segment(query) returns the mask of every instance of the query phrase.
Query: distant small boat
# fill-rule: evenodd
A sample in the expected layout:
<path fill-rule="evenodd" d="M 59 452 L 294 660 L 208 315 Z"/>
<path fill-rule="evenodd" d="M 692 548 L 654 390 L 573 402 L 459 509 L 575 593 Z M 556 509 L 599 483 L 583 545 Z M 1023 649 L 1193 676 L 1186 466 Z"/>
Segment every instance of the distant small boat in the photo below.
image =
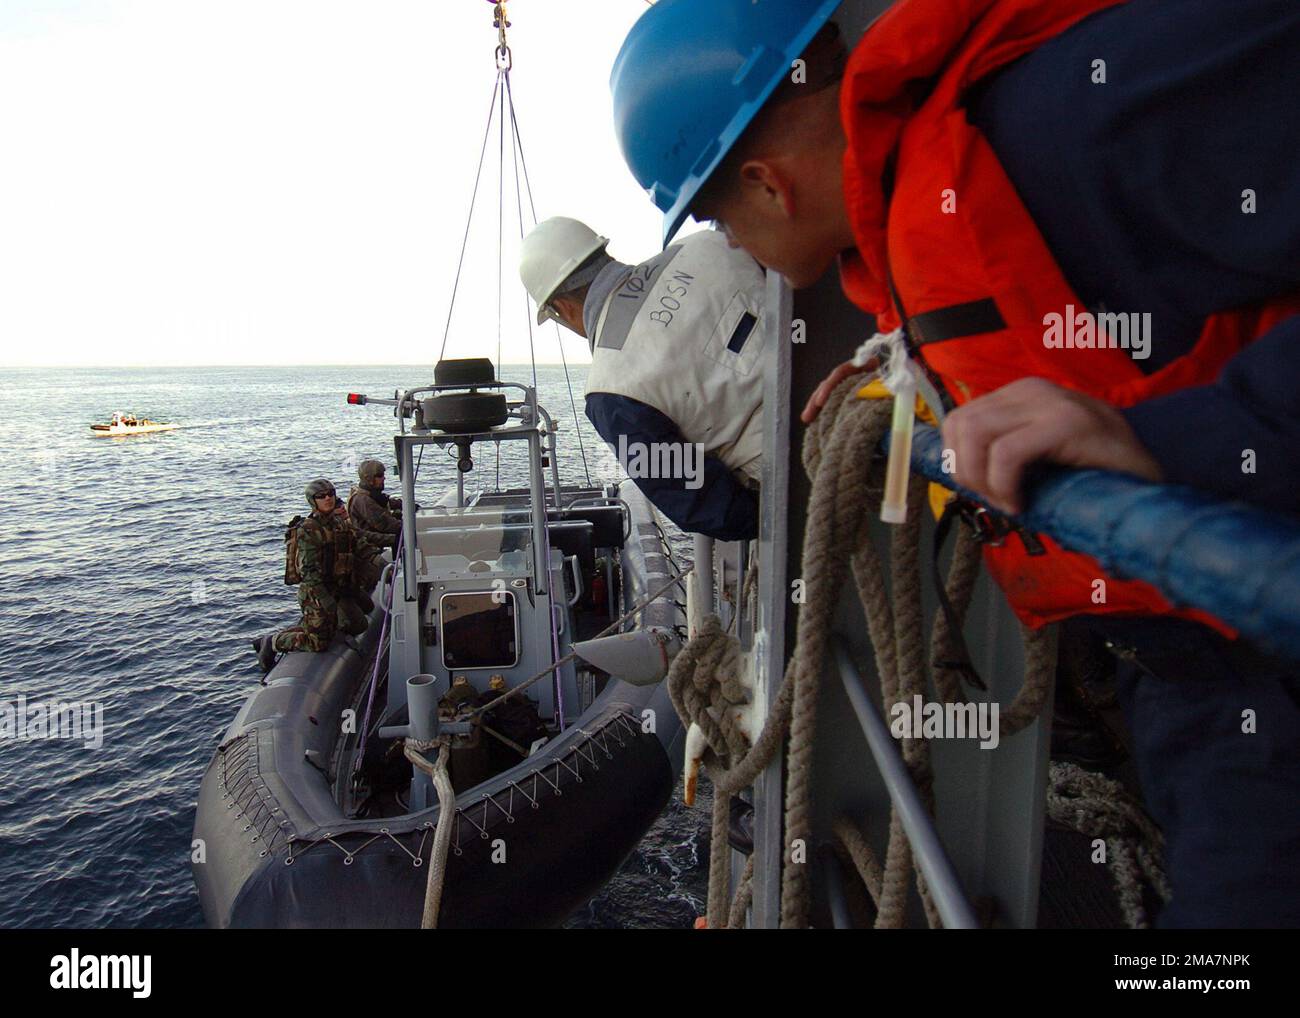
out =
<path fill-rule="evenodd" d="M 114 437 L 174 430 L 179 426 L 173 423 L 158 422 L 147 418 L 138 418 L 133 415 L 116 412 L 109 423 L 96 423 L 90 425 L 93 437 Z"/>

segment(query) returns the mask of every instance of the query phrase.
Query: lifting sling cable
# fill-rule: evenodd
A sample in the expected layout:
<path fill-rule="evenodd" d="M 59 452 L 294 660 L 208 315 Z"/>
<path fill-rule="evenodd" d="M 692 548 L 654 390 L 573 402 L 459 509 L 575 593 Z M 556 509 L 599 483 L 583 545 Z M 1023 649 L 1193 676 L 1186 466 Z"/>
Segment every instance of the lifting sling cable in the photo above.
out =
<path fill-rule="evenodd" d="M 516 207 L 519 226 L 519 235 L 522 243 L 524 235 L 524 219 L 520 187 L 519 156 L 519 143 L 517 135 L 512 125 L 512 159 L 515 171 L 514 176 L 516 199 Z M 530 353 L 533 371 L 533 384 L 536 389 L 537 383 L 533 329 L 532 324 L 533 320 L 529 313 L 528 298 L 525 294 L 525 317 L 528 330 Z M 510 81 L 508 73 L 505 78 L 505 92 L 510 101 L 510 105 L 513 119 L 513 102 L 510 96 Z"/>
<path fill-rule="evenodd" d="M 508 101 L 516 161 L 516 184 L 517 190 L 522 167 L 522 177 L 528 198 L 531 223 L 535 226 L 537 222 L 536 210 L 516 115 L 510 78 L 507 71 L 505 85 L 505 96 Z M 554 327 L 563 367 L 574 423 L 574 429 L 577 437 L 587 484 L 591 486 L 591 481 L 579 419 L 562 338 L 557 322 Z M 520 206 L 520 223 L 521 239 L 523 234 L 523 214 Z M 531 326 L 532 320 L 531 315 L 528 319 L 531 345 Z"/>
<path fill-rule="evenodd" d="M 520 241 L 524 236 L 524 213 L 520 183 L 522 177 L 527 193 L 532 226 L 537 224 L 536 211 L 514 104 L 510 75 L 512 55 L 506 40 L 505 30 L 509 23 L 505 17 L 504 4 L 496 3 L 494 7 L 494 25 L 498 30 L 498 45 L 493 49 L 497 72 L 477 168 L 439 356 L 439 360 L 444 359 L 477 198 L 492 122 L 499 112 L 498 199 L 498 319 L 497 370 L 501 370 L 502 338 L 504 191 L 505 163 L 504 159 L 505 117 L 508 105 Z M 574 425 L 587 485 L 592 483 L 565 350 L 557 324 L 556 333 Z M 538 391 L 537 370 L 531 312 L 525 295 L 525 317 L 528 331 L 533 390 Z M 498 444 L 496 469 L 498 489 L 500 485 L 500 450 Z"/>
<path fill-rule="evenodd" d="M 505 90 L 497 88 L 493 92 L 499 95 L 498 122 L 499 145 L 498 164 L 498 205 L 497 282 L 498 297 L 497 318 L 497 352 L 496 363 L 498 378 L 503 373 L 502 348 L 503 296 L 504 292 L 503 271 L 504 192 L 504 108 Z M 501 445 L 498 441 L 495 445 L 495 488 L 500 491 Z M 504 40 L 504 29 L 500 30 Z"/>
<path fill-rule="evenodd" d="M 499 372 L 501 368 L 503 303 L 504 284 L 503 277 L 504 188 L 504 101 L 505 95 L 504 90 L 498 89 L 499 98 L 498 121 L 499 134 L 498 155 L 498 215 L 497 258 L 498 307 L 497 324 L 497 353 L 496 364 Z"/>
<path fill-rule="evenodd" d="M 489 107 L 488 121 L 485 130 L 472 192 L 470 205 L 457 266 L 440 353 L 438 360 L 444 359 L 462 269 L 470 231 L 487 143 L 498 98 L 498 91 L 501 86 L 501 75 L 499 71 Z"/>

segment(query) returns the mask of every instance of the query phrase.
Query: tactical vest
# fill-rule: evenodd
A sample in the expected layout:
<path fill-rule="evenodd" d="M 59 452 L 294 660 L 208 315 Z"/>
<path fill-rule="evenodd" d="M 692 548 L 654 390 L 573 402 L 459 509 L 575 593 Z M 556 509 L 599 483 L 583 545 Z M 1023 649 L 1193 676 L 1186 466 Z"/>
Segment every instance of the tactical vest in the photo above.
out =
<path fill-rule="evenodd" d="M 284 537 L 286 552 L 285 574 L 284 581 L 287 585 L 298 585 L 303 581 L 298 564 L 298 548 L 309 527 L 313 535 L 323 540 L 321 574 L 331 586 L 343 586 L 352 581 L 355 547 L 355 536 L 351 525 L 327 525 L 314 516 L 295 516 L 287 526 Z"/>
<path fill-rule="evenodd" d="M 675 422 L 686 441 L 697 443 L 732 469 L 758 480 L 762 450 L 761 420 L 764 272 L 748 254 L 730 248 L 724 235 L 712 230 L 694 234 L 633 268 L 605 302 L 598 319 L 586 392 L 624 395 L 655 408 Z"/>
<path fill-rule="evenodd" d="M 940 0 L 903 0 L 873 25 L 851 55 L 841 93 L 841 117 L 845 127 L 844 196 L 858 247 L 840 258 L 844 292 L 888 331 L 905 321 L 911 340 L 958 405 L 1025 376 L 1037 376 L 1123 407 L 1186 387 L 1210 383 L 1243 346 L 1300 308 L 1295 298 L 1209 317 L 1194 349 L 1150 375 L 1143 375 L 1125 348 L 1062 348 L 1045 342 L 1051 315 L 1067 315 L 1086 305 L 1072 290 L 987 140 L 968 120 L 961 101 L 968 87 L 1116 0 Z M 1035 627 L 1077 614 L 1173 615 L 1195 619 L 1231 635 L 1232 629 L 1200 610 L 1177 610 L 1151 584 L 1109 578 L 1097 561 L 1044 540 L 1045 554 L 1033 555 L 1014 536 L 999 548 L 985 548 L 985 562 L 1023 622 Z M 893 192 L 887 198 L 881 180 L 890 158 L 895 160 Z M 910 97 L 917 82 L 930 82 L 932 89 L 916 109 Z M 1104 602 L 1097 602 L 1097 579 L 1105 579 Z"/>

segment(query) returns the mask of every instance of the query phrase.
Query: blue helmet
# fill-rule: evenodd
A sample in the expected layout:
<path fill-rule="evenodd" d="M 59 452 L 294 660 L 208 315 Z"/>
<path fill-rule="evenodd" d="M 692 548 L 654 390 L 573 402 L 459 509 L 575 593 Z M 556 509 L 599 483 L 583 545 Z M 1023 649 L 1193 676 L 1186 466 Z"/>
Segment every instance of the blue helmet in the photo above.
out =
<path fill-rule="evenodd" d="M 839 0 L 662 0 L 643 13 L 626 38 L 611 71 L 615 131 L 629 169 L 665 216 L 664 244 L 670 240 L 688 215 L 691 201 L 789 71 L 792 64 L 840 5 Z"/>

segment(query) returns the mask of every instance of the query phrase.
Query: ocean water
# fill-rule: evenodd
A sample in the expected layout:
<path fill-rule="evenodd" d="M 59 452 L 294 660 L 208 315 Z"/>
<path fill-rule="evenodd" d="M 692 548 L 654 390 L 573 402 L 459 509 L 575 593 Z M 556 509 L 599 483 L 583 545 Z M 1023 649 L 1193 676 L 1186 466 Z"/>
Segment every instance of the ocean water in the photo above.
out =
<path fill-rule="evenodd" d="M 346 406 L 349 390 L 381 396 L 431 380 L 429 368 L 304 367 L 173 369 L 3 369 L 0 447 L 0 701 L 102 703 L 104 740 L 98 749 L 70 739 L 0 742 L 0 927 L 194 927 L 202 920 L 188 869 L 197 788 L 221 732 L 260 678 L 248 640 L 296 619 L 294 591 L 282 583 L 282 525 L 303 507 L 302 486 L 316 476 L 329 477 L 345 493 L 360 459 L 373 456 L 391 463 L 394 421 L 388 408 Z M 581 927 L 687 927 L 703 907 L 707 877 L 708 803 L 687 811 L 674 801 L 609 885 L 566 924 Z M 563 368 L 538 367 L 540 400 L 562 424 L 560 471 L 563 482 L 585 479 Z M 88 423 L 107 420 L 115 409 L 183 424 L 174 432 L 114 439 L 92 438 Z M 618 466 L 580 412 L 578 419 L 592 481 L 616 481 Z M 454 465 L 426 455 L 420 480 L 454 481 Z M 500 463 L 502 483 L 526 483 L 524 460 L 516 454 Z M 496 478 L 495 454 L 485 449 L 476 466 L 490 485 Z M 507 380 L 529 380 L 527 366 L 504 369 Z M 580 403 L 585 368 L 569 370 Z"/>

